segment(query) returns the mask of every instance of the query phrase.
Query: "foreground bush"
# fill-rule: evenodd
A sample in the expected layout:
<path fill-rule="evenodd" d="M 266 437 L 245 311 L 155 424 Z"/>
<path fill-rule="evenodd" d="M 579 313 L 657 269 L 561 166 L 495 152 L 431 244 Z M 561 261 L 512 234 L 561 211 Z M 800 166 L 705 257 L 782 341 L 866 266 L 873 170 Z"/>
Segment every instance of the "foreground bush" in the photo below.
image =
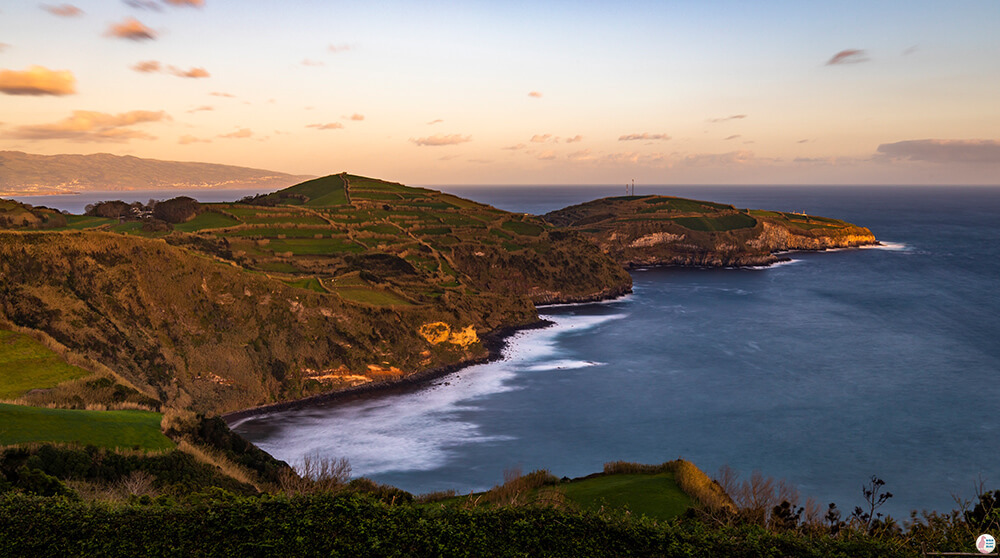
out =
<path fill-rule="evenodd" d="M 241 556 L 647 556 L 801 556 L 814 557 L 918 556 L 884 541 L 867 538 L 813 538 L 798 534 L 775 534 L 755 526 L 715 528 L 691 519 L 663 524 L 625 516 L 612 517 L 547 509 L 501 508 L 466 510 L 443 507 L 421 508 L 408 505 L 393 506 L 360 494 L 261 497 L 243 498 L 217 490 L 175 501 L 137 505 L 89 504 L 66 499 L 11 495 L 0 497 L 0 556 Z"/>

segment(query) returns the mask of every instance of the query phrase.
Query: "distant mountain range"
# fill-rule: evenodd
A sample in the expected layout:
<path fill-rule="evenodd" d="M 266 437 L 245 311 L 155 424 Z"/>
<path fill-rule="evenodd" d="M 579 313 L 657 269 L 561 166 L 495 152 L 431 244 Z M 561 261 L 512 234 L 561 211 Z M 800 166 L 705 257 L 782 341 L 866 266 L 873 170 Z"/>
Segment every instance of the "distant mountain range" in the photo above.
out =
<path fill-rule="evenodd" d="M 214 188 L 236 189 L 242 188 L 281 189 L 312 177 L 305 175 L 293 175 L 267 170 L 207 163 L 167 161 L 101 153 L 86 155 L 40 155 L 14 151 L 0 151 L 0 195 L 29 195 L 60 194 L 91 191 L 127 191 Z"/>

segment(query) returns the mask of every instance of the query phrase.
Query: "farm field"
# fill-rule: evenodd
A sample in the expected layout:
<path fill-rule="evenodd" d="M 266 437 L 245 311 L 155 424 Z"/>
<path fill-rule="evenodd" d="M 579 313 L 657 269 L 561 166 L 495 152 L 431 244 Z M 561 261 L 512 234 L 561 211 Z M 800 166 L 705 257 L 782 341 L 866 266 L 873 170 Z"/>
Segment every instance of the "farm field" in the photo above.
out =
<path fill-rule="evenodd" d="M 29 390 L 50 388 L 64 381 L 89 376 L 91 372 L 67 363 L 57 354 L 46 347 L 41 343 L 27 335 L 7 330 L 0 330 L 0 399 L 11 399 L 19 397 Z"/>
<path fill-rule="evenodd" d="M 70 443 L 111 448 L 137 448 L 147 450 L 160 450 L 172 448 L 175 444 L 160 432 L 161 414 L 152 412 L 127 410 L 121 411 L 98 411 L 54 409 L 7 404 L 0 404 L 0 446 L 38 442 Z"/>

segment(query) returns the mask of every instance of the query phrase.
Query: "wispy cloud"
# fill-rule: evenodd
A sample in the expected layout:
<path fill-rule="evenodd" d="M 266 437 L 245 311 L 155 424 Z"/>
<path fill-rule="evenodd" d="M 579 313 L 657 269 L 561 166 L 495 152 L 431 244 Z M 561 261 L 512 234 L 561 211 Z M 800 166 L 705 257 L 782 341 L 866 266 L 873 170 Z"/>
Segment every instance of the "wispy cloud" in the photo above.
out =
<path fill-rule="evenodd" d="M 464 136 L 459 134 L 443 135 L 437 135 L 420 138 L 412 138 L 409 140 L 419 146 L 443 146 L 454 145 L 471 141 L 471 136 Z"/>
<path fill-rule="evenodd" d="M 537 156 L 537 159 L 542 160 L 553 160 L 557 158 L 555 151 L 551 150 L 547 150 Z"/>
<path fill-rule="evenodd" d="M 127 18 L 120 23 L 112 24 L 106 32 L 107 36 L 137 41 L 148 40 L 152 40 L 156 38 L 157 33 L 134 18 Z"/>
<path fill-rule="evenodd" d="M 955 163 L 996 164 L 1000 163 L 1000 141 L 979 139 L 965 140 L 922 139 L 896 142 L 878 145 L 877 151 L 883 158 L 938 163 Z"/>
<path fill-rule="evenodd" d="M 54 15 L 62 17 L 75 17 L 83 14 L 83 10 L 73 5 L 69 4 L 54 5 L 42 4 L 41 8 Z"/>
<path fill-rule="evenodd" d="M 41 96 L 45 95 L 58 96 L 72 95 L 76 92 L 75 87 L 76 79 L 70 70 L 51 70 L 42 66 L 34 65 L 24 71 L 0 70 L 0 93 L 11 95 L 22 95 Z"/>
<path fill-rule="evenodd" d="M 576 135 L 576 136 L 569 138 L 564 139 L 565 143 L 576 143 L 582 141 L 583 137 L 582 135 Z"/>
<path fill-rule="evenodd" d="M 595 159 L 590 149 L 584 149 L 578 151 L 572 152 L 567 155 L 567 159 L 578 162 L 585 161 L 589 161 Z"/>
<path fill-rule="evenodd" d="M 250 129 L 246 128 L 242 128 L 227 134 L 221 134 L 217 137 L 231 139 L 239 139 L 252 137 L 253 133 Z"/>
<path fill-rule="evenodd" d="M 708 120 L 709 123 L 722 123 L 734 120 L 739 120 L 747 118 L 747 114 L 735 114 L 737 115 L 726 116 L 728 117 L 713 118 Z"/>
<path fill-rule="evenodd" d="M 204 105 L 185 111 L 188 113 L 192 113 L 206 111 L 213 111 L 214 107 L 208 105 Z"/>
<path fill-rule="evenodd" d="M 533 143 L 545 143 L 550 141 L 550 140 L 554 141 L 552 134 L 536 134 L 529 140 Z"/>
<path fill-rule="evenodd" d="M 500 149 L 506 150 L 515 151 L 523 149 L 527 146 L 523 143 L 519 143 L 519 144 L 508 146 L 502 148 Z"/>
<path fill-rule="evenodd" d="M 361 121 L 365 120 L 365 116 L 359 113 L 353 113 L 349 118 L 350 120 L 355 121 Z"/>
<path fill-rule="evenodd" d="M 152 136 L 131 127 L 139 124 L 169 120 L 171 118 L 163 111 L 146 111 L 138 110 L 117 114 L 113 114 L 90 111 L 74 111 L 72 116 L 58 122 L 50 124 L 21 126 L 6 135 L 15 139 L 40 140 L 60 139 L 78 142 L 126 142 L 132 139 L 156 139 Z"/>
<path fill-rule="evenodd" d="M 204 6 L 204 0 L 162 0 L 167 4 L 174 6 L 200 7 Z"/>
<path fill-rule="evenodd" d="M 213 141 L 210 139 L 204 139 L 189 135 L 185 135 L 178 138 L 178 143 L 182 145 L 186 145 L 196 143 L 210 143 Z"/>
<path fill-rule="evenodd" d="M 219 92 L 215 91 L 217 92 L 211 92 L 210 95 L 212 96 L 228 98 L 235 98 L 236 96 L 232 94 L 225 92 Z"/>
<path fill-rule="evenodd" d="M 162 11 L 162 7 L 156 2 L 152 0 L 123 0 L 125 4 L 131 7 L 136 9 L 156 11 Z"/>
<path fill-rule="evenodd" d="M 339 53 L 348 51 L 352 49 L 351 45 L 347 44 L 330 44 L 328 47 L 328 51 L 332 53 Z"/>
<path fill-rule="evenodd" d="M 827 61 L 825 65 L 830 65 L 851 64 L 867 62 L 870 60 L 865 50 L 857 49 L 846 49 L 837 53 Z"/>
<path fill-rule="evenodd" d="M 665 141 L 671 139 L 671 136 L 664 134 L 637 133 L 633 134 L 623 135 L 619 137 L 619 141 L 630 141 L 653 140 Z"/>
<path fill-rule="evenodd" d="M 741 137 L 743 137 L 739 134 L 734 134 L 724 138 L 724 141 L 728 141 L 740 138 Z"/>
<path fill-rule="evenodd" d="M 173 75 L 184 78 L 206 78 L 210 77 L 210 73 L 202 67 L 194 67 L 186 70 L 173 66 L 169 66 L 169 72 Z"/>
<path fill-rule="evenodd" d="M 329 123 L 322 123 L 310 124 L 305 127 L 321 130 L 341 129 L 344 128 L 344 125 L 338 122 L 333 122 Z"/>
<path fill-rule="evenodd" d="M 141 61 L 130 67 L 135 71 L 142 73 L 153 73 L 160 72 L 162 69 L 160 62 L 153 60 L 146 61 Z"/>
<path fill-rule="evenodd" d="M 433 125 L 444 122 L 444 120 L 440 119 L 436 119 L 426 123 L 428 124 L 426 125 Z"/>
<path fill-rule="evenodd" d="M 527 94 L 529 97 L 536 98 L 540 98 L 544 95 L 541 92 L 537 91 L 531 91 Z"/>
<path fill-rule="evenodd" d="M 171 65 L 164 67 L 159 61 L 151 60 L 141 61 L 130 67 L 135 71 L 142 73 L 155 73 L 166 72 L 179 77 L 186 78 L 206 78 L 210 77 L 210 73 L 202 67 L 194 67 L 187 70 Z"/>
<path fill-rule="evenodd" d="M 795 143 L 802 144 L 808 143 L 812 140 L 808 139 L 801 139 Z"/>
<path fill-rule="evenodd" d="M 0 42 L 0 52 L 2 52 L 11 46 L 10 44 Z"/>
<path fill-rule="evenodd" d="M 325 66 L 325 62 L 309 59 L 302 59 L 301 65 L 309 67 L 318 67 Z"/>

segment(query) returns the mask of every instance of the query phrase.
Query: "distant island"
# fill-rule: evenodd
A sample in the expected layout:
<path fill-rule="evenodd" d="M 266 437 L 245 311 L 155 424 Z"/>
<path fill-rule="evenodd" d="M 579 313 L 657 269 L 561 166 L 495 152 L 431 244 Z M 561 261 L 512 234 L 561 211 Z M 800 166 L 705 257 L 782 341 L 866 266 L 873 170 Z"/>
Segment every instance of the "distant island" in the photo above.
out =
<path fill-rule="evenodd" d="M 779 259 L 775 252 L 796 249 L 821 249 L 878 243 L 868 229 L 825 217 L 738 208 L 728 205 L 663 196 L 634 196 L 602 199 L 539 216 L 511 213 L 441 192 L 342 173 L 303 182 L 276 192 L 229 203 L 200 204 L 188 198 L 161 201 L 152 206 L 109 201 L 92 207 L 87 215 L 71 215 L 5 200 L 0 206 L 0 274 L 0 327 L 37 337 L 102 381 L 29 385 L 18 395 L 26 404 L 81 408 L 93 404 L 141 405 L 156 411 L 178 409 L 215 415 L 349 389 L 364 389 L 433 376 L 490 357 L 492 344 L 513 329 L 539 323 L 535 304 L 602 300 L 631 292 L 631 278 L 625 268 L 654 265 L 715 266 L 766 265 Z M 108 388 L 118 395 L 109 402 Z"/>
<path fill-rule="evenodd" d="M 42 155 L 13 151 L 0 151 L 0 196 L 27 196 L 81 193 L 91 191 L 128 191 L 190 189 L 280 189 L 312 177 L 244 167 L 208 163 L 167 161 L 101 153 L 85 155 Z"/>

